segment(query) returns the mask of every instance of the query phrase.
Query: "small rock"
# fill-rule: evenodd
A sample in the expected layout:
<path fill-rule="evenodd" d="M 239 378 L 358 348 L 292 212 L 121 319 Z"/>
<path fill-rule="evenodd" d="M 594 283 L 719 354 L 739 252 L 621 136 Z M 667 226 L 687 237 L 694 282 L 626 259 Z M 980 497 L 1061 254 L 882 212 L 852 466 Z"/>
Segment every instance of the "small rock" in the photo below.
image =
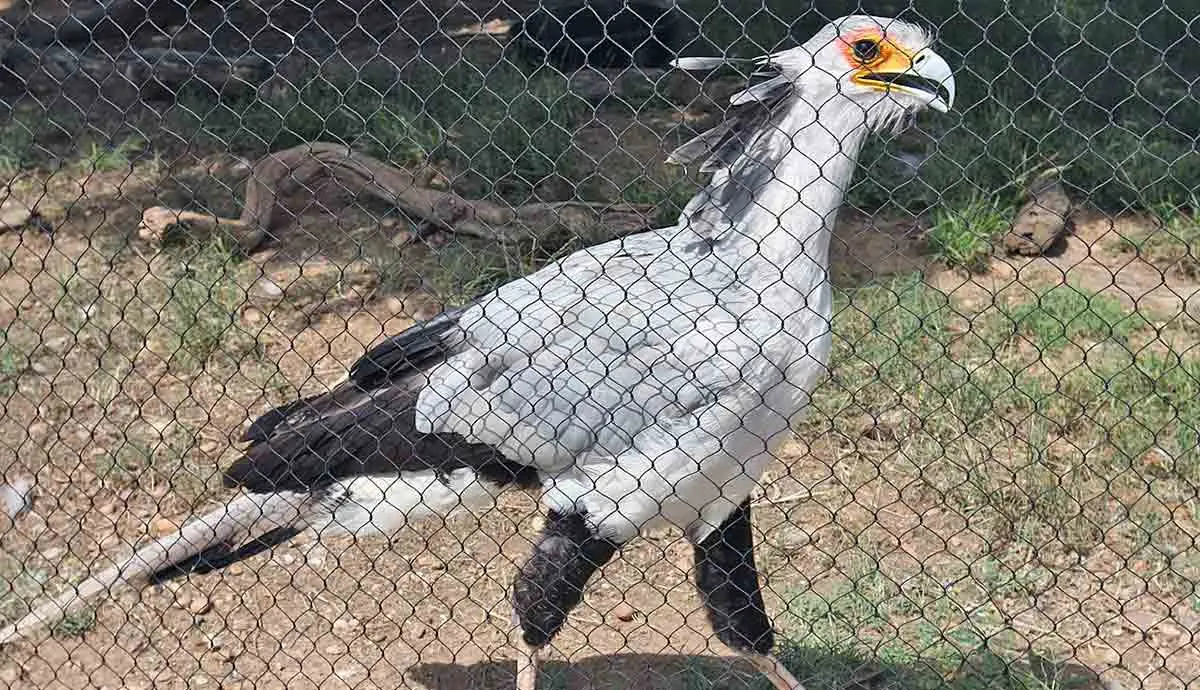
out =
<path fill-rule="evenodd" d="M 245 572 L 245 568 L 242 564 L 238 563 L 233 563 L 226 568 L 227 573 L 232 576 L 239 576 Z"/>
<path fill-rule="evenodd" d="M 250 325 L 259 325 L 265 321 L 265 314 L 260 310 L 253 307 L 247 307 L 242 312 L 243 320 Z"/>
<path fill-rule="evenodd" d="M 44 440 L 50 435 L 50 427 L 48 423 L 38 421 L 30 425 L 28 432 L 31 438 L 35 440 Z"/>
<path fill-rule="evenodd" d="M 33 211 L 27 208 L 22 204 L 13 204 L 0 207 L 0 232 L 12 230 L 14 231 L 22 229 L 31 223 L 35 215 Z"/>
<path fill-rule="evenodd" d="M 22 675 L 20 667 L 13 663 L 0 667 L 0 681 L 3 681 L 7 687 L 15 687 L 15 683 L 20 680 Z"/>
<path fill-rule="evenodd" d="M 284 293 L 284 289 L 279 285 L 270 279 L 264 277 L 258 281 L 257 288 L 260 294 L 269 298 L 277 298 L 282 297 Z"/>
<path fill-rule="evenodd" d="M 191 614 L 198 616 L 209 612 L 212 608 L 212 604 L 210 599 L 204 595 L 197 593 L 188 600 L 186 607 Z"/>
<path fill-rule="evenodd" d="M 612 612 L 614 617 L 621 622 L 630 622 L 634 620 L 637 614 L 636 610 L 630 605 L 628 603 L 622 602 L 615 607 Z"/>
<path fill-rule="evenodd" d="M 161 517 L 154 520 L 151 525 L 151 532 L 152 536 L 159 537 L 165 536 L 173 533 L 178 530 L 178 526 L 173 521 Z"/>
<path fill-rule="evenodd" d="M 414 233 L 407 230 L 402 230 L 395 233 L 389 241 L 393 247 L 401 248 L 406 246 L 414 241 L 415 237 Z"/>
<path fill-rule="evenodd" d="M 366 636 L 369 641 L 377 643 L 385 641 L 389 638 L 389 630 L 387 627 L 380 626 L 376 627 L 369 627 L 366 632 Z"/>
<path fill-rule="evenodd" d="M 324 654 L 331 656 L 339 656 L 347 651 L 345 646 L 339 642 L 328 644 L 324 649 Z"/>
<path fill-rule="evenodd" d="M 32 509 L 32 493 L 33 483 L 31 479 L 22 478 L 7 484 L 0 484 L 0 511 L 13 520 Z"/>
<path fill-rule="evenodd" d="M 1053 177 L 1045 177 L 1034 184 L 1029 193 L 1029 200 L 1018 212 L 1011 231 L 1004 238 L 1005 249 L 1010 253 L 1031 256 L 1042 255 L 1058 242 L 1070 228 L 1073 205 L 1061 184 Z"/>

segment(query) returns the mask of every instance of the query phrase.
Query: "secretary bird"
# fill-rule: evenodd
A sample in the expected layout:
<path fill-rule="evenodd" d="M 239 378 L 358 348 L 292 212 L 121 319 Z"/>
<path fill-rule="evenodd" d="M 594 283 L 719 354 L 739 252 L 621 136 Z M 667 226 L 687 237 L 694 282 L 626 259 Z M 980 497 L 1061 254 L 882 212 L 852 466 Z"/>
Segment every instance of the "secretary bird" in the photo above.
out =
<path fill-rule="evenodd" d="M 756 59 L 757 82 L 732 97 L 728 119 L 671 154 L 677 164 L 701 159 L 712 180 L 685 206 L 676 225 L 621 238 L 576 253 L 380 343 L 352 366 L 348 379 L 330 390 L 269 411 L 249 426 L 244 454 L 225 472 L 225 484 L 243 490 L 239 496 L 48 602 L 0 632 L 3 643 L 62 617 L 67 608 L 129 580 L 211 571 L 270 548 L 309 528 L 325 533 L 382 534 L 462 506 L 487 506 L 506 487 L 540 489 L 547 518 L 531 555 L 516 575 L 513 592 L 519 690 L 534 690 L 538 655 L 559 631 L 593 573 L 642 530 L 658 524 L 680 527 L 694 545 L 696 579 L 718 639 L 750 659 L 781 690 L 798 690 L 802 685 L 771 655 L 775 636 L 761 596 L 751 539 L 750 492 L 804 410 L 830 356 L 832 307 L 827 265 L 831 228 L 868 132 L 901 126 L 919 109 L 950 110 L 956 89 L 950 68 L 931 48 L 931 37 L 917 26 L 886 18 L 850 15 L 828 24 L 804 45 Z M 723 58 L 680 58 L 678 68 L 707 71 L 727 61 Z"/>

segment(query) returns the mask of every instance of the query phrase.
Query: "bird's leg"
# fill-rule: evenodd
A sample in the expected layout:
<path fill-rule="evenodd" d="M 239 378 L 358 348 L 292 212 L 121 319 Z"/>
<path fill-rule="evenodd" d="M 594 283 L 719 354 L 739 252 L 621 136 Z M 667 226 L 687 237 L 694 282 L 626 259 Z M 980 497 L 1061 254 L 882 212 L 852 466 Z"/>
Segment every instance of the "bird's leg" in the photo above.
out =
<path fill-rule="evenodd" d="M 619 547 L 618 543 L 596 536 L 581 514 L 561 514 L 551 510 L 533 552 L 518 574 L 514 584 L 513 601 L 519 636 L 516 646 L 520 651 L 517 680 L 518 690 L 534 690 L 539 653 L 561 629 L 568 614 L 582 599 L 584 586 L 591 576 L 615 554 Z"/>
<path fill-rule="evenodd" d="M 512 643 L 517 652 L 516 665 L 516 690 L 536 690 L 536 683 L 540 661 L 540 655 L 541 649 L 527 644 L 523 638 L 521 622 L 514 609 L 513 620 L 514 633 Z"/>
<path fill-rule="evenodd" d="M 803 686 L 771 653 L 774 646 L 774 631 L 765 611 L 754 557 L 751 528 L 750 505 L 748 499 L 728 517 L 724 523 L 694 547 L 696 570 L 696 583 L 704 599 L 711 623 L 719 639 L 732 649 L 746 657 L 780 690 L 803 690 Z"/>

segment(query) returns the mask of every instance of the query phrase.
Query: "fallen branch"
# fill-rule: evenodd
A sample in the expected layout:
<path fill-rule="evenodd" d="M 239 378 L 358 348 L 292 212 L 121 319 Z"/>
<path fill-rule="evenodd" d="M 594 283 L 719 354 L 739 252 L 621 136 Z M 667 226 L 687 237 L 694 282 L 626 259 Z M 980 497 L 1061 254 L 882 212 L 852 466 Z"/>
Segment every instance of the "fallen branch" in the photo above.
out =
<path fill-rule="evenodd" d="M 421 187 L 412 173 L 336 144 L 318 142 L 305 144 L 265 156 L 254 166 L 247 183 L 244 209 L 239 219 L 220 218 L 192 212 L 155 207 L 145 211 L 138 236 L 151 241 L 162 241 L 172 227 L 185 225 L 190 232 L 226 233 L 243 251 L 250 253 L 275 236 L 279 217 L 285 200 L 295 195 L 310 196 L 314 180 L 328 175 L 350 194 L 373 196 L 399 208 L 414 219 L 455 234 L 504 243 L 541 236 L 557 226 L 584 236 L 599 224 L 613 237 L 648 229 L 652 205 L 614 205 L 579 202 L 540 203 L 513 207 L 482 200 L 469 200 L 451 192 Z"/>

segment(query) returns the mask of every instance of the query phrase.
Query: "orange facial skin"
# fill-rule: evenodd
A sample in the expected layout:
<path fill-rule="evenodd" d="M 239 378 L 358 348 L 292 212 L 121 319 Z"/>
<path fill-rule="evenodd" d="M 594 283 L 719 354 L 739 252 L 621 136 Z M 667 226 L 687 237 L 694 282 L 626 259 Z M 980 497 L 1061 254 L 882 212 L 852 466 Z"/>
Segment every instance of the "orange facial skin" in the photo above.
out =
<path fill-rule="evenodd" d="M 858 31 L 841 37 L 841 48 L 848 64 L 854 71 L 850 78 L 858 84 L 886 92 L 889 88 L 889 84 L 870 78 L 876 74 L 901 74 L 911 71 L 913 66 L 913 53 L 907 48 L 888 39 L 885 32 L 872 28 Z M 872 41 L 875 45 L 876 56 L 864 60 L 856 51 L 856 45 L 861 41 Z"/>

